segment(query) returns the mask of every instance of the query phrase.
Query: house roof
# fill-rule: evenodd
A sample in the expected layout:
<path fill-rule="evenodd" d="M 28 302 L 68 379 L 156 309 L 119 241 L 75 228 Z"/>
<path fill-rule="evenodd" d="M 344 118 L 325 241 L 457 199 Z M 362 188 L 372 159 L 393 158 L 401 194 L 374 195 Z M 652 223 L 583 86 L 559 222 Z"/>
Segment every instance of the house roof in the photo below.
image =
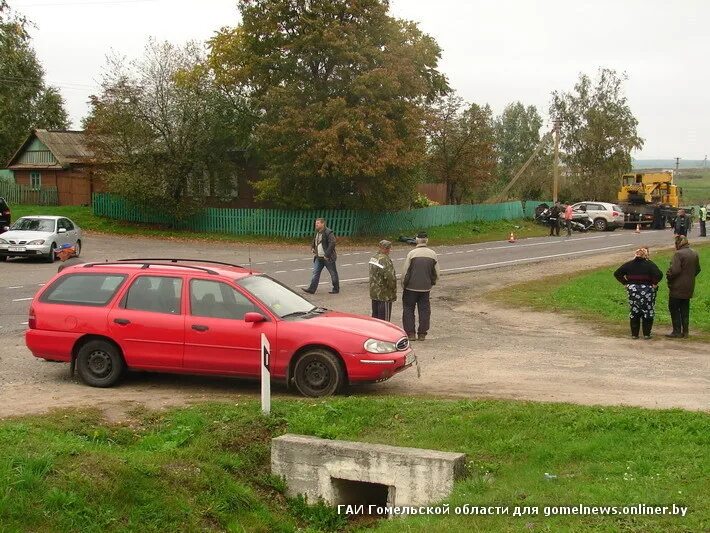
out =
<path fill-rule="evenodd" d="M 51 130 L 37 129 L 32 132 L 10 160 L 7 167 L 13 169 L 44 168 L 67 168 L 73 164 L 88 164 L 93 162 L 94 153 L 88 147 L 84 131 Z M 35 138 L 47 147 L 57 162 L 46 163 L 42 162 L 23 162 L 18 160 Z"/>

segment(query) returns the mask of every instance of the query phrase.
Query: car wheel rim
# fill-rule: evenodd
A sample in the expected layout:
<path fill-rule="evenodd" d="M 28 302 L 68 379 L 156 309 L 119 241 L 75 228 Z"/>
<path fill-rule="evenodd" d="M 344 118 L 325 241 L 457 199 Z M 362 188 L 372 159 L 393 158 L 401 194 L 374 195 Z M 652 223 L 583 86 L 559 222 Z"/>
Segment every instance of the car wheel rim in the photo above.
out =
<path fill-rule="evenodd" d="M 317 361 L 309 363 L 304 371 L 306 383 L 310 388 L 317 389 L 323 389 L 330 383 L 330 374 L 326 365 L 321 362 Z"/>
<path fill-rule="evenodd" d="M 111 359 L 108 353 L 101 351 L 94 351 L 89 355 L 87 363 L 88 369 L 95 377 L 102 378 L 110 374 L 112 367 Z"/>

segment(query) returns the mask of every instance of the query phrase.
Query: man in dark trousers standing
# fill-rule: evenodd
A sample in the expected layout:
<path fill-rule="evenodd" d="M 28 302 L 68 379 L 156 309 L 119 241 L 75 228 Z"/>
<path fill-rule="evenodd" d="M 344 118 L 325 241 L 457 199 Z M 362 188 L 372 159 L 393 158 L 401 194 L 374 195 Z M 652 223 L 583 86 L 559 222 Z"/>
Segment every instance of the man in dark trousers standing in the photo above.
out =
<path fill-rule="evenodd" d="M 559 220 L 561 212 L 561 206 L 558 200 L 550 209 L 549 219 L 550 231 L 550 236 L 554 235 L 559 236 L 560 234 L 560 229 Z"/>
<path fill-rule="evenodd" d="M 336 245 L 336 239 L 331 229 L 326 227 L 326 221 L 322 217 L 315 220 L 315 226 L 316 232 L 311 245 L 311 249 L 314 256 L 312 276 L 311 282 L 308 288 L 302 288 L 303 291 L 310 294 L 314 294 L 317 290 L 321 273 L 324 267 L 327 269 L 331 277 L 333 287 L 329 294 L 339 294 L 339 279 L 336 267 L 337 254 L 335 249 Z"/>
<path fill-rule="evenodd" d="M 699 207 L 699 214 L 700 236 L 705 237 L 707 236 L 706 229 L 706 223 L 708 220 L 708 211 L 707 206 L 704 205 Z"/>
<path fill-rule="evenodd" d="M 392 242 L 385 240 L 379 242 L 378 253 L 369 260 L 369 283 L 370 295 L 372 302 L 372 317 L 383 320 L 390 321 L 393 302 L 396 300 L 396 295 L 397 289 L 395 268 L 389 255 L 391 250 Z"/>
<path fill-rule="evenodd" d="M 684 209 L 680 209 L 675 220 L 674 228 L 674 232 L 675 236 L 687 236 L 691 221 L 687 215 Z"/>
<path fill-rule="evenodd" d="M 431 308 L 430 303 L 430 290 L 437 283 L 439 271 L 437 254 L 428 247 L 428 235 L 424 232 L 420 232 L 416 238 L 416 247 L 410 251 L 406 258 L 402 281 L 403 289 L 403 327 L 410 340 L 424 341 L 430 327 Z M 417 330 L 415 326 L 415 306 L 418 310 L 419 326 Z"/>
<path fill-rule="evenodd" d="M 693 296 L 696 276 L 700 273 L 701 269 L 697 252 L 691 249 L 686 236 L 677 236 L 675 242 L 676 251 L 672 259 L 670 267 L 666 274 L 669 290 L 669 301 L 668 305 L 673 327 L 673 331 L 665 336 L 672 338 L 682 337 L 687 338 L 689 334 L 689 318 L 690 300 Z"/>

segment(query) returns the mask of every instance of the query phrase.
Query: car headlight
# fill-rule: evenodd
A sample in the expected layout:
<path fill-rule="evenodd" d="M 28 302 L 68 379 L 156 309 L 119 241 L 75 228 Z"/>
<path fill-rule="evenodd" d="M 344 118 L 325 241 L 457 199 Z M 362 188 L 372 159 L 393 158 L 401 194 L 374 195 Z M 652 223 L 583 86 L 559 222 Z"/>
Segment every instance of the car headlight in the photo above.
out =
<path fill-rule="evenodd" d="M 9 242 L 7 240 L 0 238 L 0 244 L 9 244 Z"/>
<path fill-rule="evenodd" d="M 391 353 L 397 351 L 396 344 L 392 342 L 383 341 L 375 339 L 368 339 L 364 344 L 364 348 L 367 352 L 374 353 Z"/>
<path fill-rule="evenodd" d="M 45 240 L 39 239 L 37 240 L 30 241 L 26 244 L 31 245 L 41 245 L 45 243 Z"/>

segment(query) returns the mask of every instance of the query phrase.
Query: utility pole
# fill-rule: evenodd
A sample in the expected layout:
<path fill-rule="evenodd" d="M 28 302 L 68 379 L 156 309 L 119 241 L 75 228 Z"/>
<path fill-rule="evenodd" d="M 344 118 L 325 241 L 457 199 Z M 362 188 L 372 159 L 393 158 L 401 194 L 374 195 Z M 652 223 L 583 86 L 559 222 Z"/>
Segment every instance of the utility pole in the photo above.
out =
<path fill-rule="evenodd" d="M 704 159 L 704 168 L 707 168 L 707 154 Z"/>
<path fill-rule="evenodd" d="M 679 167 L 679 162 L 681 158 L 679 157 L 674 158 L 676 159 L 676 171 L 678 171 Z"/>
<path fill-rule="evenodd" d="M 558 201 L 559 173 L 559 143 L 561 124 L 561 119 L 557 118 L 554 121 L 554 146 L 553 181 L 553 197 L 552 199 L 553 203 Z"/>

